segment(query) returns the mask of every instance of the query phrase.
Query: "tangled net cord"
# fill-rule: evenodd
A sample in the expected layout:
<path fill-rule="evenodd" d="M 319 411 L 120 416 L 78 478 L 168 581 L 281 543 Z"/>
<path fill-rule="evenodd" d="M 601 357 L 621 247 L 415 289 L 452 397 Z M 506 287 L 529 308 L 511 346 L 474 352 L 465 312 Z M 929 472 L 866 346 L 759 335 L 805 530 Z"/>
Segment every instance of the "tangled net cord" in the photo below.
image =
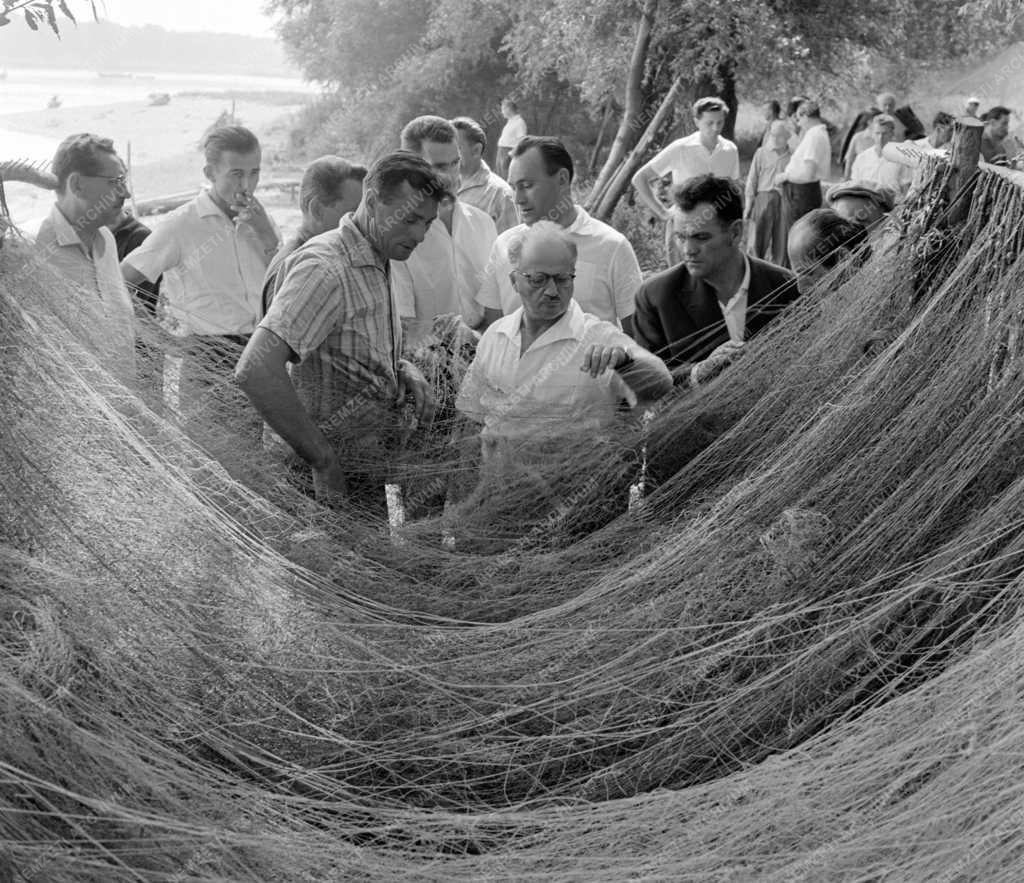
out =
<path fill-rule="evenodd" d="M 451 440 L 459 428 L 450 410 L 428 437 L 413 436 L 394 464 L 412 486 L 421 481 L 424 514 L 397 533 L 371 512 L 321 510 L 238 425 L 237 391 L 210 375 L 208 393 L 178 411 L 145 389 L 128 389 L 104 370 L 102 320 L 15 242 L 0 251 L 3 486 L 0 615 L 0 860 L 32 880 L 643 879 L 1016 879 L 1020 872 L 1020 778 L 1013 763 L 1020 741 L 1022 449 L 1019 339 L 1022 203 L 1014 181 L 982 171 L 968 221 L 947 234 L 942 273 L 924 273 L 908 239 L 835 276 L 768 327 L 738 366 L 698 393 L 666 399 L 645 431 L 630 423 L 612 440 L 569 439 L 552 456 L 442 508 L 437 477 L 473 475 Z M 651 491 L 642 509 L 625 511 L 645 440 Z M 879 353 L 864 349 L 874 328 L 901 329 Z M 439 540 L 449 525 L 459 526 L 454 551 Z"/>

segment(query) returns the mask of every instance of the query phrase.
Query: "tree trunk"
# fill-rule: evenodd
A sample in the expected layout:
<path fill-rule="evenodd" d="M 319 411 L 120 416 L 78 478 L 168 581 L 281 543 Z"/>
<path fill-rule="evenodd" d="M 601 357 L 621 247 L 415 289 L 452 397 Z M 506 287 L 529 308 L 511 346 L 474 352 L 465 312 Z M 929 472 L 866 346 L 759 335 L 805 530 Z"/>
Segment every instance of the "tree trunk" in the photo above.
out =
<path fill-rule="evenodd" d="M 651 42 L 658 0 L 645 0 L 638 27 L 625 88 L 625 97 L 622 119 L 606 160 L 586 202 L 587 209 L 594 206 L 628 152 L 635 145 L 643 125 L 643 79 L 649 47 Z"/>
<path fill-rule="evenodd" d="M 592 213 L 601 220 L 608 222 L 618 202 L 628 186 L 633 175 L 640 166 L 648 150 L 667 118 L 675 102 L 682 91 L 682 80 L 676 79 L 662 101 L 655 115 L 630 153 L 611 177 L 607 186 L 594 206 Z"/>
<path fill-rule="evenodd" d="M 596 167 L 599 156 L 604 143 L 604 140 L 614 107 L 614 101 L 610 95 L 605 101 L 602 116 L 602 121 L 598 133 L 594 147 L 591 154 L 587 169 L 588 176 L 593 174 Z"/>

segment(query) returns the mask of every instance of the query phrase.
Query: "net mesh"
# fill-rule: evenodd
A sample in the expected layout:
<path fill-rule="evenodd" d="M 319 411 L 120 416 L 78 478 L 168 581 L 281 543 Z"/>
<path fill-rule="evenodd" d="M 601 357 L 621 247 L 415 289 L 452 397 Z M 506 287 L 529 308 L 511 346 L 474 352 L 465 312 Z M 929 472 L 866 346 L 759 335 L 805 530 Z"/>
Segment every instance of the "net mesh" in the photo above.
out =
<path fill-rule="evenodd" d="M 514 467 L 483 476 L 450 400 L 468 355 L 442 335 L 416 356 L 443 395 L 438 421 L 427 431 L 407 425 L 388 467 L 404 498 L 404 526 L 370 508 L 322 509 L 260 440 L 225 367 L 238 352 L 199 353 L 189 395 L 173 400 L 174 362 L 130 385 L 108 372 L 103 327 L 82 298 L 14 238 L 0 250 L 0 525 L 0 867 L 31 881 L 530 879 L 1017 880 L 1023 866 L 1021 779 L 1024 531 L 1022 324 L 1024 198 L 1019 182 L 982 170 L 968 218 L 950 225 L 944 168 L 935 164 L 865 262 L 840 266 L 749 344 L 741 362 L 702 389 L 670 395 L 645 422 L 625 418 L 607 437 L 571 432 Z M 139 353 L 160 348 L 162 331 L 143 322 Z M 643 506 L 628 508 L 630 489 L 644 479 Z"/>

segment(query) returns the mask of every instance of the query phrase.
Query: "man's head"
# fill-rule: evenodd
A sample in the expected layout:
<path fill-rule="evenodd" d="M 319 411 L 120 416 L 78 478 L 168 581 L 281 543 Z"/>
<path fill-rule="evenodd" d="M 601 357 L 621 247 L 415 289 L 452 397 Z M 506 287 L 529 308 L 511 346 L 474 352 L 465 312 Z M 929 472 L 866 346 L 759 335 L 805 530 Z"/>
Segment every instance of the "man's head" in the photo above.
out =
<path fill-rule="evenodd" d="M 336 228 L 344 215 L 356 209 L 362 198 L 362 183 L 367 173 L 366 167 L 350 163 L 338 156 L 328 155 L 315 159 L 305 170 L 300 187 L 299 202 L 303 217 L 303 225 L 312 236 Z"/>
<path fill-rule="evenodd" d="M 808 99 L 799 106 L 796 116 L 798 125 L 801 131 L 805 131 L 813 126 L 821 123 L 820 107 L 816 101 Z"/>
<path fill-rule="evenodd" d="M 509 168 L 508 179 L 514 191 L 515 201 L 524 222 L 530 225 L 543 219 L 560 223 L 571 214 L 573 207 L 571 191 L 574 169 L 572 158 L 562 142 L 553 136 L 523 136 L 513 150 Z"/>
<path fill-rule="evenodd" d="M 723 128 L 729 109 L 726 103 L 715 97 L 705 97 L 697 100 L 693 105 L 693 118 L 703 141 L 712 141 L 718 138 Z"/>
<path fill-rule="evenodd" d="M 52 170 L 57 182 L 58 203 L 68 220 L 83 230 L 96 230 L 103 226 L 113 224 L 119 216 L 125 201 L 130 195 L 126 180 L 125 167 L 115 151 L 112 140 L 87 133 L 70 135 L 60 143 L 54 156 Z"/>
<path fill-rule="evenodd" d="M 506 119 L 510 119 L 518 114 L 519 111 L 517 102 L 511 98 L 505 98 L 501 103 L 501 113 Z"/>
<path fill-rule="evenodd" d="M 509 243 L 508 254 L 512 269 L 510 279 L 522 301 L 525 315 L 529 318 L 539 321 L 553 322 L 564 314 L 572 297 L 577 251 L 576 245 L 562 227 L 550 221 L 539 221 L 518 235 Z"/>
<path fill-rule="evenodd" d="M 881 110 L 883 114 L 887 114 L 891 115 L 895 111 L 897 106 L 896 102 L 897 100 L 895 94 L 888 92 L 883 92 L 876 95 L 876 106 Z"/>
<path fill-rule="evenodd" d="M 461 182 L 460 167 L 461 160 L 456 130 L 448 120 L 438 116 L 428 115 L 415 118 L 404 127 L 401 134 L 401 148 L 421 156 L 447 184 L 450 192 L 454 194 L 458 191 Z"/>
<path fill-rule="evenodd" d="M 739 255 L 743 232 L 743 200 L 739 187 L 730 179 L 707 174 L 687 179 L 673 194 L 674 204 L 671 218 L 672 234 L 690 276 L 696 278 L 713 277 L 725 266 Z"/>
<path fill-rule="evenodd" d="M 468 117 L 457 117 L 451 120 L 457 134 L 457 139 L 461 156 L 461 164 L 460 169 L 462 176 L 467 177 L 475 173 L 481 166 L 482 158 L 487 146 L 487 137 L 483 128 L 474 120 Z"/>
<path fill-rule="evenodd" d="M 932 124 L 933 133 L 932 140 L 933 147 L 941 147 L 948 143 L 952 140 L 953 130 L 955 119 L 951 114 L 943 111 L 938 111 L 933 119 Z"/>
<path fill-rule="evenodd" d="M 827 206 L 843 219 L 860 224 L 865 227 L 870 228 L 882 217 L 893 209 L 895 202 L 895 193 L 888 188 L 867 182 L 846 181 L 832 185 L 827 192 L 826 197 Z"/>
<path fill-rule="evenodd" d="M 863 226 L 843 218 L 832 209 L 820 208 L 803 215 L 790 230 L 787 246 L 790 262 L 797 275 L 798 290 L 805 294 L 813 284 L 852 252 L 863 246 L 867 239 L 867 231 Z"/>
<path fill-rule="evenodd" d="M 809 96 L 797 95 L 791 98 L 787 105 L 786 114 L 787 119 L 795 116 L 801 105 L 805 102 L 810 100 Z"/>
<path fill-rule="evenodd" d="M 770 123 L 780 117 L 781 111 L 781 106 L 777 100 L 772 99 L 765 103 L 762 107 L 763 118 Z"/>
<path fill-rule="evenodd" d="M 886 113 L 875 115 L 870 124 L 869 129 L 876 150 L 881 151 L 884 146 L 892 140 L 895 134 L 895 119 Z"/>
<path fill-rule="evenodd" d="M 989 137 L 1000 140 L 1007 136 L 1009 129 L 1009 123 L 1011 111 L 1008 107 L 997 105 L 987 110 L 982 118 L 985 123 L 985 130 Z"/>
<path fill-rule="evenodd" d="M 965 107 L 965 115 L 976 117 L 980 104 L 980 99 L 973 96 L 968 98 Z"/>
<path fill-rule="evenodd" d="M 424 238 L 436 215 L 439 201 L 450 196 L 447 183 L 422 157 L 407 151 L 397 151 L 384 155 L 371 166 L 364 181 L 363 197 L 358 212 L 379 252 L 385 259 L 405 260 Z"/>
<path fill-rule="evenodd" d="M 259 141 L 251 131 L 241 126 L 223 126 L 212 130 L 206 137 L 203 144 L 205 163 L 204 174 L 211 184 L 211 196 L 224 208 L 240 205 L 252 198 L 258 185 L 260 176 L 261 153 Z"/>
<path fill-rule="evenodd" d="M 775 120 L 770 124 L 769 129 L 768 145 L 775 150 L 781 150 L 787 147 L 790 134 L 789 128 L 784 120 Z"/>

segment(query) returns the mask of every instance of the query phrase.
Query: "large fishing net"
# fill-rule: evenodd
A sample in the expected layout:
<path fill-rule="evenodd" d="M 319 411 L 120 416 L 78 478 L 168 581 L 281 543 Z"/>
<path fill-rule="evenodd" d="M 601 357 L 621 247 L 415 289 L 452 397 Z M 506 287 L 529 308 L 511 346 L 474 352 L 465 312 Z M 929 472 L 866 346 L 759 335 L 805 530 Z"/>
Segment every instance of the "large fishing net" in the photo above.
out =
<path fill-rule="evenodd" d="M 742 360 L 705 388 L 671 394 L 643 420 L 628 416 L 604 436 L 572 431 L 502 470 L 484 470 L 451 401 L 468 353 L 440 338 L 416 355 L 441 392 L 440 418 L 428 430 L 406 421 L 387 463 L 390 509 L 321 506 L 261 437 L 226 369 L 238 352 L 208 352 L 187 392 L 174 358 L 128 385 L 106 371 L 104 328 L 83 299 L 15 237 L 0 250 L 0 520 L 0 879 L 44 881 L 625 880 L 1017 880 L 1024 871 L 1024 702 L 1024 385 L 1022 352 L 1024 189 L 1009 176 L 980 171 L 967 220 L 949 224 L 945 167 L 936 163 L 869 255 L 838 267 L 748 346 Z M 162 331 L 142 323 L 139 359 L 163 351 Z"/>

